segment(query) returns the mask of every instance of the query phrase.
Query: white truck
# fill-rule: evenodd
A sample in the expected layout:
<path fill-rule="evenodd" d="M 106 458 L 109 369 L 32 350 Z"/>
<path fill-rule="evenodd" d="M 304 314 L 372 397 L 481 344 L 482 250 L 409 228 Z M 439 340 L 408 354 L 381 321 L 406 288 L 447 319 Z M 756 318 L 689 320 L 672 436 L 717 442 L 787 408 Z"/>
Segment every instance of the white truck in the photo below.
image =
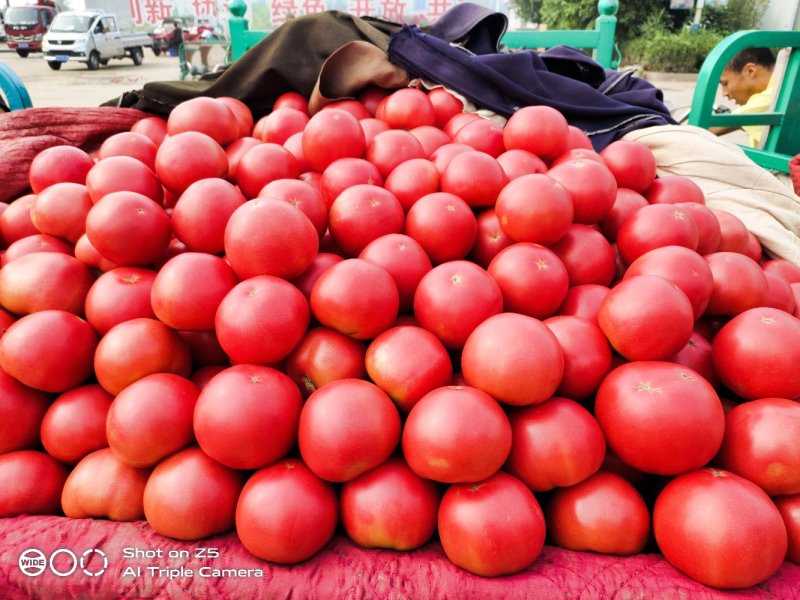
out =
<path fill-rule="evenodd" d="M 110 59 L 132 58 L 134 65 L 140 65 L 144 57 L 144 48 L 152 46 L 152 38 L 146 33 L 131 32 L 130 8 L 128 1 L 124 0 L 118 12 L 110 12 L 90 7 L 90 2 L 86 1 L 87 9 L 83 10 L 61 12 L 56 16 L 44 37 L 43 44 L 43 56 L 52 70 L 59 70 L 62 64 L 70 61 L 85 62 L 89 70 L 95 70 L 108 63 Z M 106 1 L 95 4 L 115 5 L 120 3 Z"/>

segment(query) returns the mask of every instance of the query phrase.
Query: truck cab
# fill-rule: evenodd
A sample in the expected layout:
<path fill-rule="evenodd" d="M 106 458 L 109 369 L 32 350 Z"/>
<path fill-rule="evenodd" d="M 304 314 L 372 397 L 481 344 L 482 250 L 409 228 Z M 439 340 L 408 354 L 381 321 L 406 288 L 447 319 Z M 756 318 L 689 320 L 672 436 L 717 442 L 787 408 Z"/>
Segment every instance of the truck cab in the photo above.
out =
<path fill-rule="evenodd" d="M 13 4 L 6 9 L 3 26 L 7 39 L 7 44 L 10 49 L 15 50 L 20 57 L 27 57 L 30 52 L 41 52 L 43 37 L 57 12 L 54 1 L 41 0 L 37 2 L 31 2 L 23 4 Z"/>

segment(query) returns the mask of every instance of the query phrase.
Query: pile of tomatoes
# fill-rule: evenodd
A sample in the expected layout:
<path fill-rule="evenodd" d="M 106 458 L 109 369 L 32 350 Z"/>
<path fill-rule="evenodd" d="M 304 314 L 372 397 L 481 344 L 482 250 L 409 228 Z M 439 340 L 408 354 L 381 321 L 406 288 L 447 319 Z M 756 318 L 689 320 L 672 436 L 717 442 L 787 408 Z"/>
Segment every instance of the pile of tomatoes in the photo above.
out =
<path fill-rule="evenodd" d="M 520 572 L 535 561 L 544 544 L 619 555 L 659 550 L 680 572 L 720 589 L 749 587 L 770 577 L 786 559 L 800 563 L 800 266 L 768 258 L 740 218 L 706 206 L 701 189 L 683 176 L 658 177 L 651 150 L 638 142 L 617 141 L 596 154 L 586 136 L 551 107 L 524 107 L 503 124 L 467 111 L 444 89 L 369 90 L 353 100 L 340 100 L 309 116 L 306 98 L 288 92 L 256 123 L 246 105 L 232 98 L 195 98 L 177 106 L 167 120 L 152 116 L 105 140 L 95 156 L 65 145 L 43 150 L 29 168 L 32 193 L 1 207 L 0 232 L 6 245 L 0 270 L 0 420 L 0 516 L 44 514 L 146 521 L 162 535 L 193 541 L 234 529 L 250 553 L 277 564 L 303 561 L 322 549 L 339 529 L 364 546 L 411 551 L 437 536 L 452 563 L 482 576 Z"/>

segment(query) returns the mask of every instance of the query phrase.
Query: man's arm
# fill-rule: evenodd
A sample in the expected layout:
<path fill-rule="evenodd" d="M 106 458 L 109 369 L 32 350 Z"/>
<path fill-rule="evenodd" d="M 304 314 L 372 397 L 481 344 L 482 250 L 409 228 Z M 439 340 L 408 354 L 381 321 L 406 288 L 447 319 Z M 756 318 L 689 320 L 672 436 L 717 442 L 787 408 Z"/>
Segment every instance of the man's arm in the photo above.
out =
<path fill-rule="evenodd" d="M 734 132 L 740 130 L 740 127 L 734 127 L 730 126 L 728 127 L 709 127 L 709 131 L 717 135 L 723 135 Z"/>

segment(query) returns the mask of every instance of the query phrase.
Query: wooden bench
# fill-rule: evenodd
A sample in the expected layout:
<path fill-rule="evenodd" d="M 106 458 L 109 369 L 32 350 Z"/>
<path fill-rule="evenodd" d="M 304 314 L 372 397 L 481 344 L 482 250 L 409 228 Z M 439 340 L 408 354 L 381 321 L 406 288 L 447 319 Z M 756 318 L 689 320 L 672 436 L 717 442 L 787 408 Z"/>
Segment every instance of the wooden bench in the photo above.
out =
<path fill-rule="evenodd" d="M 699 73 L 688 120 L 689 124 L 704 128 L 717 127 L 765 126 L 770 129 L 762 137 L 762 148 L 742 147 L 754 162 L 766 168 L 789 173 L 789 160 L 800 152 L 800 31 L 742 31 L 729 35 L 715 47 L 705 60 Z M 767 112 L 756 114 L 717 114 L 713 109 L 717 94 L 721 74 L 725 67 L 742 48 L 751 47 L 785 48 L 786 62 L 776 66 L 772 108 Z"/>
<path fill-rule="evenodd" d="M 579 30 L 515 30 L 507 31 L 500 41 L 510 48 L 548 48 L 560 45 L 566 45 L 584 49 L 592 49 L 595 59 L 606 68 L 616 68 L 619 63 L 619 53 L 616 49 L 615 38 L 617 20 L 616 16 L 619 6 L 618 0 L 599 0 L 598 5 L 599 16 L 593 29 Z M 247 8 L 245 0 L 230 0 L 228 7 L 230 13 L 229 26 L 231 45 L 231 61 L 236 60 L 270 33 L 270 30 L 251 30 L 244 16 Z"/>
<path fill-rule="evenodd" d="M 25 86 L 17 74 L 7 65 L 0 60 L 0 91 L 7 105 L 10 110 L 17 110 L 32 107 L 31 99 Z"/>

